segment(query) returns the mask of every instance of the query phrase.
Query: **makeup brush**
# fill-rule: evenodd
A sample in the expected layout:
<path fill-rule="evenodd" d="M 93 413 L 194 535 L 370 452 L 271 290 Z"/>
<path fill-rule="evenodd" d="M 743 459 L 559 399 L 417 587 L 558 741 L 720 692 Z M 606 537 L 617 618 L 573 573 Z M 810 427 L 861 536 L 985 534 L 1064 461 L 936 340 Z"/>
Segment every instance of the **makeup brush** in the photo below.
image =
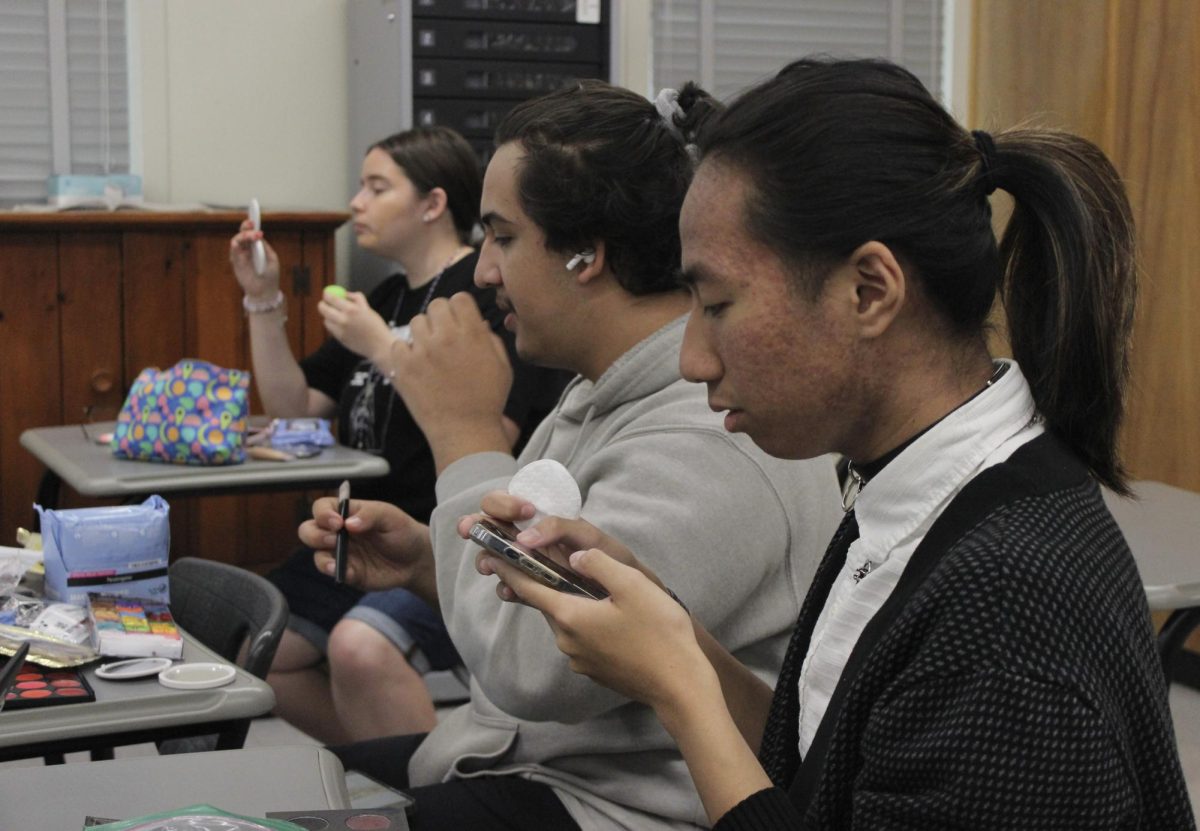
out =
<path fill-rule="evenodd" d="M 345 524 L 349 512 L 350 490 L 350 482 L 346 479 L 340 486 L 338 492 L 338 510 L 343 523 L 337 534 L 335 552 L 335 583 L 343 584 L 346 578 L 348 535 Z"/>

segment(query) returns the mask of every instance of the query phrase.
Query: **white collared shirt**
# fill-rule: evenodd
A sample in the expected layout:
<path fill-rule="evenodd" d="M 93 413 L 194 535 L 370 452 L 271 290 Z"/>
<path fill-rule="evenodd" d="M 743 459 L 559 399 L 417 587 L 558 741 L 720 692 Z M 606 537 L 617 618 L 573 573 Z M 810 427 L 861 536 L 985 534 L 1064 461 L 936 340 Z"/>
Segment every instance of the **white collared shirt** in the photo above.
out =
<path fill-rule="evenodd" d="M 846 663 L 863 630 L 894 590 L 913 552 L 945 508 L 970 480 L 987 468 L 1006 460 L 1016 449 L 1044 432 L 1027 382 L 1016 363 L 1005 361 L 1010 366 L 994 383 L 941 420 L 892 460 L 862 490 L 853 504 L 861 536 L 850 545 L 845 564 L 836 579 L 815 626 L 799 678 L 799 750 L 802 758 L 807 753 Z M 854 573 L 870 562 L 870 572 L 855 583 Z"/>

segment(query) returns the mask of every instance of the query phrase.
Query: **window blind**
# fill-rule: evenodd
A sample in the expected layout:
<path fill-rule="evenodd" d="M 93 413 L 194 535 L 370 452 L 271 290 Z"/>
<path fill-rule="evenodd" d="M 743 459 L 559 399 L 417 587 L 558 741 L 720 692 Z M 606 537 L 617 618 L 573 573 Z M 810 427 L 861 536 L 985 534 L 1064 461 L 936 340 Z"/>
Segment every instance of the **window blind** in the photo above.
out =
<path fill-rule="evenodd" d="M 124 0 L 5 0 L 0 5 L 0 203 L 38 202 L 46 200 L 46 178 L 53 173 L 129 173 L 129 98 L 126 38 L 126 10 Z"/>
<path fill-rule="evenodd" d="M 655 0 L 653 73 L 656 88 L 679 87 L 690 79 L 725 101 L 743 89 L 769 77 L 795 58 L 818 53 L 841 57 L 885 57 L 909 68 L 939 98 L 942 94 L 943 0 Z"/>

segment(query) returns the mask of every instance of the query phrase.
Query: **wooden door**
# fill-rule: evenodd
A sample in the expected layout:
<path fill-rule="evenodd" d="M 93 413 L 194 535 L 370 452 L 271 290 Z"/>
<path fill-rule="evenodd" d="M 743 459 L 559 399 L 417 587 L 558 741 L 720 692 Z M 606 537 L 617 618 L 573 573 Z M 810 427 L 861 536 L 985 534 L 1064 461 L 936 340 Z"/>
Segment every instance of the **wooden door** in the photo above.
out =
<path fill-rule="evenodd" d="M 1187 0 L 977 0 L 975 20 L 974 78 L 970 120 L 974 126 L 992 130 L 1025 121 L 1066 129 L 1092 140 L 1105 151 L 1125 180 L 1137 225 L 1142 271 L 1132 355 L 1132 388 L 1120 444 L 1130 474 L 1200 492 L 1200 328 L 1194 322 L 1200 307 L 1200 91 L 1200 4 Z M 1189 648 L 1200 652 L 1200 631 L 1189 640 Z"/>
<path fill-rule="evenodd" d="M 174 547 L 176 556 L 188 554 L 229 562 L 262 571 L 279 562 L 298 546 L 297 526 L 310 515 L 311 502 L 320 494 L 309 491 L 276 492 L 204 497 L 179 502 L 188 529 Z M 182 306 L 188 353 L 224 366 L 250 369 L 249 326 L 241 305 L 242 292 L 228 266 L 229 229 L 211 229 L 193 236 Z M 301 357 L 319 346 L 326 336 L 315 306 L 324 285 L 333 280 L 333 248 L 330 233 L 301 228 L 273 228 L 269 220 L 263 225 L 280 260 L 281 288 L 286 298 L 288 319 L 285 323 L 294 356 Z M 252 394 L 252 412 L 264 413 L 256 392 Z"/>
<path fill-rule="evenodd" d="M 38 482 L 42 471 L 41 464 L 19 445 L 19 435 L 25 427 L 38 424 L 57 424 L 63 421 L 62 384 L 59 339 L 61 330 L 59 297 L 57 236 L 51 233 L 28 232 L 3 238 L 0 244 L 0 516 L 4 521 L 0 528 L 0 545 L 16 545 L 14 537 L 17 526 L 30 527 Z"/>
<path fill-rule="evenodd" d="M 237 213 L 195 213 L 72 212 L 61 214 L 16 214 L 0 217 L 0 545 L 12 545 L 16 527 L 32 525 L 32 507 L 43 467 L 18 444 L 21 431 L 33 427 L 114 418 L 136 374 L 146 366 L 168 367 L 183 357 L 199 357 L 228 367 L 249 368 L 248 330 L 241 306 L 241 293 L 228 267 L 228 241 L 243 216 Z M 171 500 L 173 555 L 194 554 L 262 570 L 285 556 L 294 545 L 296 527 L 317 494 L 292 493 L 269 496 L 224 496 Z M 315 307 L 322 287 L 333 280 L 333 231 L 345 220 L 345 214 L 296 212 L 265 215 L 264 224 L 283 260 L 284 288 L 289 294 L 289 337 L 296 355 L 307 354 L 325 338 Z M 59 505 L 71 507 L 115 500 L 85 500 L 64 487 Z"/>
<path fill-rule="evenodd" d="M 970 121 L 975 128 L 996 129 L 1027 121 L 1073 131 L 1100 145 L 1124 177 L 1133 208 L 1141 252 L 1142 278 L 1134 337 L 1132 389 L 1121 446 L 1131 475 L 1200 491 L 1200 326 L 1193 323 L 1200 306 L 1200 160 L 1200 4 L 1187 0 L 978 0 L 975 18 L 974 78 Z"/>

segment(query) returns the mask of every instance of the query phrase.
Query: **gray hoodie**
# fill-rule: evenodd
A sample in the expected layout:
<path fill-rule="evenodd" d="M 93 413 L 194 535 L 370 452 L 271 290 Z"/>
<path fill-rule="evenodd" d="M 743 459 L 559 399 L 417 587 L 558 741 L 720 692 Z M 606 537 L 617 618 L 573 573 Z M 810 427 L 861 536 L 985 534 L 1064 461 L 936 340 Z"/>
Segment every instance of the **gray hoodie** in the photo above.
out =
<path fill-rule="evenodd" d="M 840 517 L 833 460 L 785 461 L 769 457 L 744 436 L 726 433 L 720 416 L 708 408 L 704 386 L 683 381 L 677 367 L 685 320 L 680 318 L 623 354 L 594 384 L 578 377 L 567 387 L 556 410 L 537 429 L 519 460 L 500 453 L 480 453 L 457 461 L 443 472 L 437 484 L 438 506 L 431 520 L 441 612 L 471 676 L 471 701 L 444 717 L 409 762 L 411 786 L 476 775 L 519 775 L 551 785 L 582 829 L 675 828 L 706 824 L 704 811 L 678 749 L 649 709 L 572 672 L 540 612 L 496 598 L 494 579 L 480 576 L 473 567 L 477 547 L 458 538 L 455 526 L 460 515 L 477 511 L 482 494 L 503 487 L 518 468 L 536 459 L 555 458 L 570 470 L 583 492 L 582 517 L 627 545 L 674 590 L 712 634 L 761 677 L 773 684 L 811 576 Z"/>

